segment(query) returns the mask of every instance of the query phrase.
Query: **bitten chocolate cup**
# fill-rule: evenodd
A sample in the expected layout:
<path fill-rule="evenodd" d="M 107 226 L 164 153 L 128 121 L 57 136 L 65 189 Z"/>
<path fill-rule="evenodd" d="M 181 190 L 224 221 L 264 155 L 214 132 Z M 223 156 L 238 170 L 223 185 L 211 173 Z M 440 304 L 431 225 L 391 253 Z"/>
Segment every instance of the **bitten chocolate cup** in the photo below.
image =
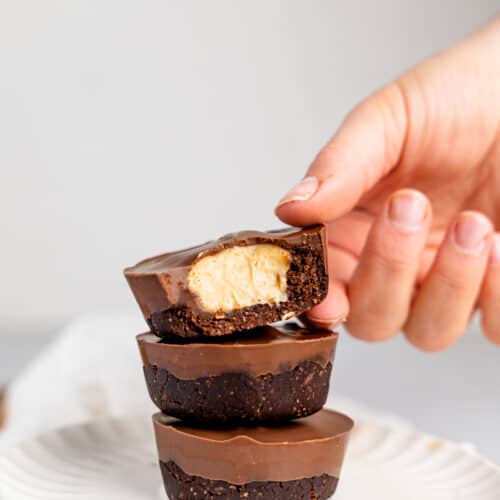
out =
<path fill-rule="evenodd" d="M 328 285 L 327 262 L 325 255 L 325 226 L 318 225 L 308 228 L 265 232 L 247 231 L 226 235 L 220 239 L 187 249 L 147 259 L 124 271 L 128 283 L 152 332 L 160 336 L 173 335 L 184 337 L 219 336 L 250 329 L 270 323 L 291 318 L 309 309 L 323 300 L 326 296 Z"/>
<path fill-rule="evenodd" d="M 262 327 L 246 334 L 221 338 L 216 342 L 208 340 L 195 343 L 180 343 L 159 338 L 152 334 L 141 334 L 137 338 L 143 362 L 145 377 L 151 398 L 162 412 L 181 419 L 214 424 L 250 424 L 262 422 L 280 422 L 309 415 L 321 409 L 328 395 L 330 377 L 338 335 L 333 332 L 305 327 L 297 322 L 289 322 L 281 325 Z"/>
<path fill-rule="evenodd" d="M 330 498 L 336 489 L 353 421 L 347 416 L 328 410 L 322 410 L 314 415 L 278 426 L 219 429 L 195 428 L 186 423 L 162 414 L 153 415 L 153 419 L 161 470 L 168 497 L 172 500 L 197 498 L 210 499 L 220 498 L 237 499 L 309 500 L 313 498 L 319 500 Z"/>

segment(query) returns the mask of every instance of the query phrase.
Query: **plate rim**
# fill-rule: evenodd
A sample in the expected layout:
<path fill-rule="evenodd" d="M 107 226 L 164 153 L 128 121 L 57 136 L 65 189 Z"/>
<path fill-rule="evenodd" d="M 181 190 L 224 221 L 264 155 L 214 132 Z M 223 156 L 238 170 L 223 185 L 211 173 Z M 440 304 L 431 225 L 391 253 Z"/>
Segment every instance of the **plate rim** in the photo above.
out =
<path fill-rule="evenodd" d="M 25 452 L 25 448 L 47 440 L 60 438 L 61 434 L 82 431 L 86 430 L 98 434 L 106 428 L 121 429 L 136 429 L 150 426 L 152 437 L 153 433 L 152 416 L 140 415 L 121 417 L 102 417 L 79 423 L 64 426 L 44 432 L 23 441 L 3 451 L 0 455 L 0 499 L 7 500 L 2 498 L 2 478 L 9 478 L 1 471 L 6 469 L 5 465 L 16 465 L 15 456 Z M 488 478 L 500 481 L 500 466 L 482 455 L 475 449 L 469 445 L 441 438 L 429 433 L 423 432 L 410 425 L 402 427 L 387 425 L 369 417 L 354 419 L 353 436 L 364 429 L 375 431 L 389 437 L 393 437 L 402 439 L 412 437 L 424 440 L 431 444 L 435 442 L 436 446 L 429 446 L 429 459 L 433 453 L 438 453 L 444 447 L 448 447 L 472 459 L 479 465 L 489 470 Z M 352 447 L 348 447 L 346 466 L 349 462 L 349 451 Z M 34 460 L 36 464 L 40 462 Z"/>

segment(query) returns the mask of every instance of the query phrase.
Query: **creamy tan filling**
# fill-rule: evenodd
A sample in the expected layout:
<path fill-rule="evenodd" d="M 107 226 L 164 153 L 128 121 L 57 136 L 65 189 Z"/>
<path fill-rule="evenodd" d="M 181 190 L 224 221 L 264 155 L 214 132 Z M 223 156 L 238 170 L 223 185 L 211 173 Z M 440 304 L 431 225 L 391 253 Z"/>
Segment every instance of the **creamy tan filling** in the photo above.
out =
<path fill-rule="evenodd" d="M 203 308 L 210 312 L 227 312 L 258 304 L 283 302 L 287 300 L 286 276 L 291 264 L 291 256 L 290 252 L 278 246 L 270 244 L 258 244 L 247 246 L 236 246 L 202 258 L 193 265 L 188 276 L 188 286 L 190 291 L 198 296 Z"/>

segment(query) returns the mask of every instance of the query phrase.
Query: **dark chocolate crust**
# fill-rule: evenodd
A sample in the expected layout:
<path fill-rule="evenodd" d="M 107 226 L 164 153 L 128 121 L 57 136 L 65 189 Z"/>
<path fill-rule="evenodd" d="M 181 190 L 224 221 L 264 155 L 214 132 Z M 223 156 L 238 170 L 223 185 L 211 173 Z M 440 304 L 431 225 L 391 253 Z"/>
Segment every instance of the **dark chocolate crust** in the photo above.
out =
<path fill-rule="evenodd" d="M 280 422 L 313 414 L 322 408 L 327 398 L 332 367 L 330 362 L 324 367 L 313 361 L 304 361 L 293 368 L 279 373 L 254 376 L 244 373 L 224 373 L 220 375 L 187 380 L 179 379 L 166 370 L 153 365 L 145 365 L 144 371 L 149 393 L 153 401 L 162 412 L 181 419 L 208 424 L 226 425 L 253 424 L 264 422 Z"/>
<path fill-rule="evenodd" d="M 197 476 L 188 475 L 172 461 L 166 462 L 160 461 L 160 466 L 167 494 L 170 500 L 184 500 L 193 499 L 218 500 L 222 499 L 233 500 L 245 499 L 250 500 L 256 499 L 261 500 L 271 499 L 276 500 L 326 500 L 333 495 L 337 487 L 338 479 L 332 476 L 325 474 L 313 477 L 281 482 L 273 481 L 256 481 L 241 485 L 232 484 L 221 480 L 212 480 Z"/>
<path fill-rule="evenodd" d="M 287 289 L 288 301 L 277 304 L 260 304 L 226 313 L 211 313 L 183 305 L 152 313 L 147 320 L 152 332 L 160 336 L 171 334 L 184 337 L 217 336 L 229 334 L 237 331 L 246 330 L 285 319 L 301 313 L 322 302 L 326 296 L 328 288 L 328 278 L 322 245 L 318 236 L 318 242 L 314 244 L 298 244 L 290 249 L 292 260 L 287 276 Z"/>

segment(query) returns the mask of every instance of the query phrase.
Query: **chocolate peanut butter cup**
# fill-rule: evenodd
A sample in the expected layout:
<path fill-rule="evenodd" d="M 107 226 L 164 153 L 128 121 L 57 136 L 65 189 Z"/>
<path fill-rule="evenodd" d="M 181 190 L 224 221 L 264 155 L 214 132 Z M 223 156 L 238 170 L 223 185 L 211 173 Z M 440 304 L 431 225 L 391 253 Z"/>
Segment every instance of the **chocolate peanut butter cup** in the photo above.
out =
<path fill-rule="evenodd" d="M 325 252 L 325 227 L 321 225 L 299 230 L 293 229 L 266 232 L 246 231 L 231 234 L 199 246 L 147 259 L 124 271 L 128 283 L 153 333 L 162 336 L 169 334 L 184 337 L 218 336 L 249 329 L 293 317 L 309 309 L 323 300 L 327 294 L 328 280 Z"/>
<path fill-rule="evenodd" d="M 278 422 L 309 415 L 321 409 L 327 398 L 331 371 L 338 335 L 334 332 L 305 327 L 294 320 L 280 325 L 261 327 L 246 333 L 218 338 L 216 342 L 210 339 L 194 343 L 184 343 L 174 340 L 161 339 L 152 334 L 141 334 L 137 338 L 142 357 L 146 381 L 152 401 L 165 413 L 179 418 L 207 424 L 253 424 L 263 422 Z"/>
<path fill-rule="evenodd" d="M 277 426 L 219 429 L 195 428 L 186 423 L 162 414 L 155 414 L 153 419 L 161 469 L 167 494 L 171 500 L 194 498 L 213 499 L 223 498 L 228 499 L 321 500 L 329 498 L 335 493 L 350 432 L 353 426 L 352 420 L 346 416 L 329 410 L 322 410 L 314 415 Z"/>

